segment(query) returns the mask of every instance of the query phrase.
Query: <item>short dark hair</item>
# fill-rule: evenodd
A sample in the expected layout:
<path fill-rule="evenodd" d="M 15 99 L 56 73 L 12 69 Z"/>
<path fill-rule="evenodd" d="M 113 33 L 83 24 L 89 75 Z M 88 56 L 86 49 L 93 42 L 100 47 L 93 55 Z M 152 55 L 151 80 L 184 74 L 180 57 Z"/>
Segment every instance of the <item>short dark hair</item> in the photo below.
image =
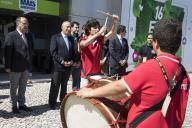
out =
<path fill-rule="evenodd" d="M 177 21 L 173 20 L 170 20 L 165 19 L 158 21 L 155 25 L 153 33 L 153 37 L 155 41 L 156 39 L 160 47 L 161 51 L 173 54 L 175 54 L 179 48 L 181 43 L 182 34 L 182 30 L 181 26 Z"/>
<path fill-rule="evenodd" d="M 72 28 L 75 24 L 79 26 L 79 22 L 75 21 L 73 21 L 71 22 L 71 26 Z"/>
<path fill-rule="evenodd" d="M 118 25 L 117 30 L 117 34 L 120 34 L 122 32 L 126 32 L 126 26 L 122 25 Z"/>
<path fill-rule="evenodd" d="M 152 31 L 151 33 L 150 31 L 147 35 L 147 37 L 150 35 L 154 36 L 153 35 Z"/>
<path fill-rule="evenodd" d="M 88 20 L 85 25 L 85 34 L 87 35 L 91 34 L 89 32 L 91 29 L 91 27 L 96 27 L 100 28 L 100 24 L 98 20 L 94 19 L 90 19 L 92 20 Z"/>

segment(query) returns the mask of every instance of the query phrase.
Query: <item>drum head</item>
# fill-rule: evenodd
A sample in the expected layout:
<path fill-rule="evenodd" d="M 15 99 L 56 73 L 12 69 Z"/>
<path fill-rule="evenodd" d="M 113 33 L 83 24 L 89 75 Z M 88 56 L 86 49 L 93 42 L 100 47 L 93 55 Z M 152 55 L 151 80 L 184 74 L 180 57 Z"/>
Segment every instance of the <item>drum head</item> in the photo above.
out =
<path fill-rule="evenodd" d="M 65 102 L 63 105 L 63 110 L 62 108 L 60 109 L 64 111 L 65 124 L 67 125 L 67 128 L 112 128 L 109 125 L 108 121 L 100 110 L 87 99 L 82 99 L 78 97 L 75 95 L 70 95 L 65 101 Z"/>
<path fill-rule="evenodd" d="M 105 76 L 101 75 L 93 75 L 89 77 L 90 79 L 95 80 L 99 80 L 103 78 Z"/>

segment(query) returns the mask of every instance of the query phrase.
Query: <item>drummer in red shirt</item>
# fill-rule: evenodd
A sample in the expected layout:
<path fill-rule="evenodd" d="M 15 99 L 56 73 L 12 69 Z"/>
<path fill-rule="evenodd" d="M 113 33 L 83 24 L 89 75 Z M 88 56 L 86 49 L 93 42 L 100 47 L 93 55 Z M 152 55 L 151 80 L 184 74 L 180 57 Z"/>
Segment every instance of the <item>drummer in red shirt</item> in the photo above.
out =
<path fill-rule="evenodd" d="M 111 83 L 105 86 L 98 88 L 94 89 L 88 88 L 84 88 L 77 92 L 77 95 L 83 98 L 99 97 L 103 97 L 115 95 L 126 92 L 130 94 L 131 97 L 128 112 L 127 124 L 126 128 L 130 128 L 134 127 L 139 128 L 181 128 L 184 120 L 187 103 L 189 92 L 190 82 L 188 74 L 184 71 L 181 65 L 181 59 L 175 56 L 175 54 L 179 48 L 181 43 L 182 32 L 182 28 L 176 21 L 170 20 L 161 20 L 156 23 L 153 34 L 153 40 L 152 42 L 153 48 L 157 54 L 157 59 L 152 59 L 146 62 L 139 65 L 136 69 L 126 76 L 125 76 L 120 80 Z M 163 68 L 168 77 L 168 81 L 172 80 L 177 85 L 181 85 L 175 88 L 175 93 L 173 93 L 167 112 L 167 113 L 164 117 L 161 109 L 162 104 L 159 109 L 159 105 L 163 102 L 168 92 L 168 86 L 167 82 L 165 78 L 165 73 L 163 74 Z M 151 111 L 155 111 L 145 118 L 139 123 L 133 126 L 133 121 L 140 118 L 141 114 L 154 108 L 158 103 L 158 107 L 157 107 Z M 162 65 L 163 67 L 159 66 Z"/>
<path fill-rule="evenodd" d="M 103 45 L 115 32 L 116 24 L 119 19 L 120 18 L 116 15 L 112 15 L 112 18 L 113 20 L 111 29 L 107 34 L 103 35 L 106 31 L 106 29 L 107 29 L 105 25 L 100 29 L 100 23 L 95 19 L 88 20 L 85 25 L 85 36 L 83 36 L 80 40 L 79 45 L 80 43 L 80 51 L 82 64 L 81 81 L 81 86 L 83 85 L 87 85 L 88 83 L 87 77 L 94 74 L 101 74 L 101 70 L 100 63 L 101 53 Z"/>

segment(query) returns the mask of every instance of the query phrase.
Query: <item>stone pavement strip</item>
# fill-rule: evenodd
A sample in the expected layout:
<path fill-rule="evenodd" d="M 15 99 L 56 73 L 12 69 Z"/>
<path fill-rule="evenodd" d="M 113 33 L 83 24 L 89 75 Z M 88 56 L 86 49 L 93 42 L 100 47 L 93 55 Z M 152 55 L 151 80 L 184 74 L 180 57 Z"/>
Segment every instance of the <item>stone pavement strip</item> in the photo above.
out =
<path fill-rule="evenodd" d="M 21 111 L 20 114 L 13 114 L 11 111 L 10 104 L 8 100 L 9 94 L 9 85 L 6 85 L 0 86 L 0 128 L 62 128 L 62 125 L 60 119 L 60 114 L 59 109 L 55 110 L 50 110 L 48 104 L 48 95 L 50 86 L 50 82 L 45 82 L 43 83 L 36 83 L 27 86 L 26 94 L 26 98 L 27 104 L 33 108 L 33 112 L 27 112 Z M 192 87 L 190 90 L 190 95 L 185 121 L 183 125 L 183 128 L 192 128 L 192 96 L 191 91 L 192 93 Z M 68 92 L 72 91 L 71 90 L 71 81 L 69 81 Z M 192 79 L 192 75 L 191 73 L 191 77 Z"/>

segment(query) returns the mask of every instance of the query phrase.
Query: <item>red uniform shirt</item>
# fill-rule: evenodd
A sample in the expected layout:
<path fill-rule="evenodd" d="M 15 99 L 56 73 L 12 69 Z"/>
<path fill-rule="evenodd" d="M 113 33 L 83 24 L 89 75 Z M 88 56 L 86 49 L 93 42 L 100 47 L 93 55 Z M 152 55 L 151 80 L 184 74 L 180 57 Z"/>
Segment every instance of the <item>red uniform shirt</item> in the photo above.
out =
<path fill-rule="evenodd" d="M 99 37 L 95 40 L 96 41 L 90 44 L 86 47 L 85 48 L 81 48 L 81 54 L 82 68 L 81 77 L 84 78 L 89 75 L 92 74 L 96 74 L 101 73 L 100 62 L 100 60 L 102 48 L 104 41 L 104 36 L 101 36 Z M 87 36 L 86 36 L 81 40 L 86 40 L 87 38 Z"/>
<path fill-rule="evenodd" d="M 159 65 L 156 61 L 157 60 L 153 59 L 141 64 L 132 72 L 128 75 L 123 78 L 129 90 L 132 94 L 129 107 L 127 123 L 128 124 L 132 121 L 145 110 L 148 109 L 157 104 L 162 100 L 164 99 L 168 91 L 168 86 L 163 75 Z M 165 118 L 162 114 L 161 110 L 159 110 L 154 113 L 142 122 L 139 124 L 137 128 L 148 128 L 146 127 L 155 128 L 166 128 L 168 127 L 168 123 L 166 122 Z M 178 70 L 180 61 L 179 58 L 169 54 L 162 54 L 158 56 L 158 57 L 163 65 L 169 78 L 169 80 L 171 80 L 175 74 L 176 70 Z"/>

